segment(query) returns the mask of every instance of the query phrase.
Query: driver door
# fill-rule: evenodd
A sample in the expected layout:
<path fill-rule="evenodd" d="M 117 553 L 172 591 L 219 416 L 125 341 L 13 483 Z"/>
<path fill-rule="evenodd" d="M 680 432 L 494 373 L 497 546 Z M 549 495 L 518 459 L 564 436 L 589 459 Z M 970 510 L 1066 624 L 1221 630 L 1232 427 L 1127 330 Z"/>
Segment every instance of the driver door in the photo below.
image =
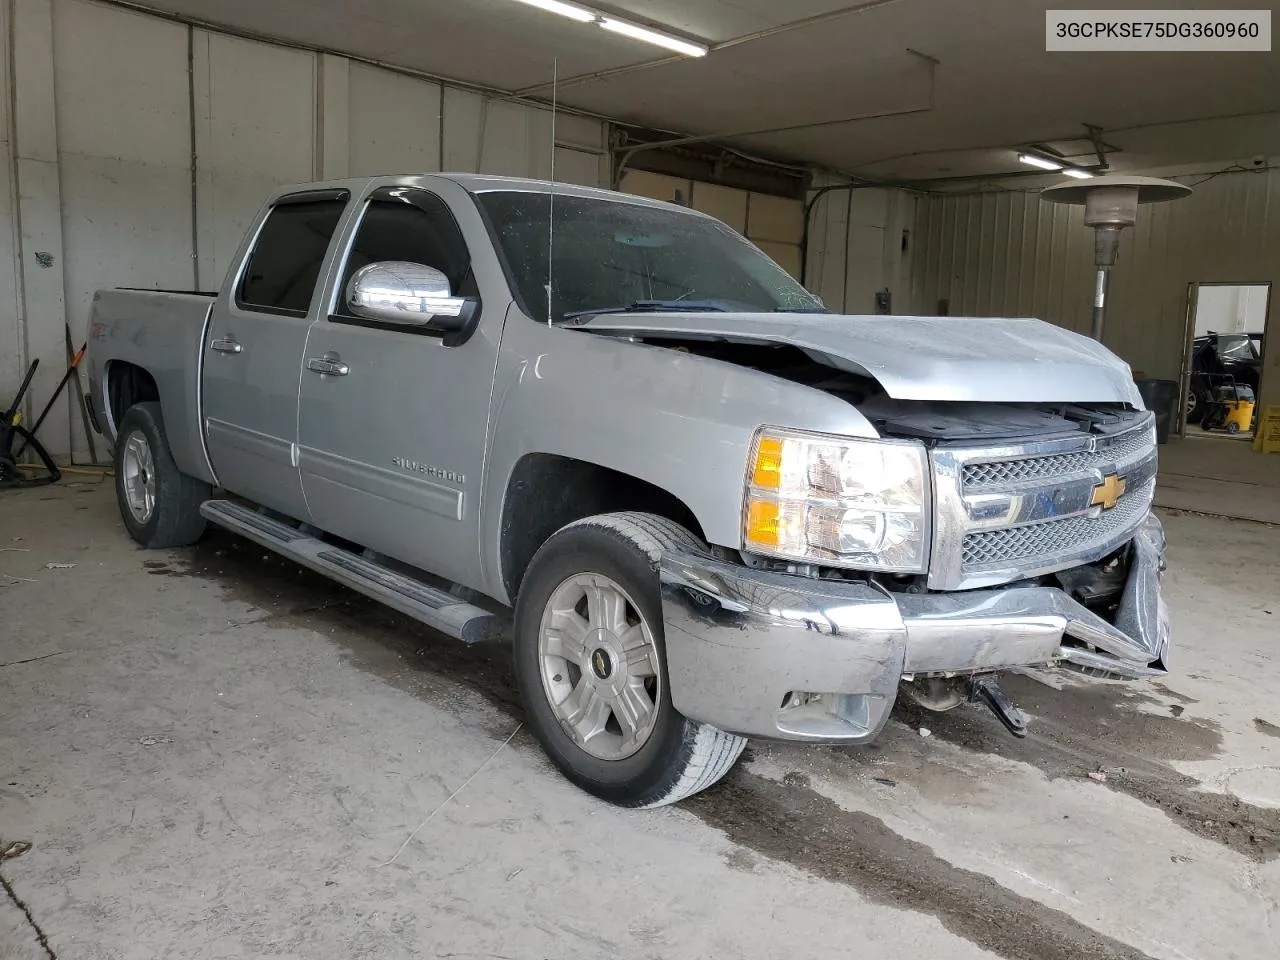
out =
<path fill-rule="evenodd" d="M 470 331 L 445 333 L 425 327 L 383 322 L 353 315 L 344 296 L 353 273 L 372 263 L 396 261 L 432 266 L 445 274 L 455 296 L 478 297 L 468 245 L 448 205 L 435 193 L 421 188 L 395 187 L 378 189 L 364 200 L 329 309 L 311 326 L 303 363 L 299 420 L 299 462 L 302 484 L 313 522 L 322 529 L 445 578 L 470 585 L 479 582 L 478 510 L 489 401 L 498 342 L 479 333 L 480 304 Z"/>

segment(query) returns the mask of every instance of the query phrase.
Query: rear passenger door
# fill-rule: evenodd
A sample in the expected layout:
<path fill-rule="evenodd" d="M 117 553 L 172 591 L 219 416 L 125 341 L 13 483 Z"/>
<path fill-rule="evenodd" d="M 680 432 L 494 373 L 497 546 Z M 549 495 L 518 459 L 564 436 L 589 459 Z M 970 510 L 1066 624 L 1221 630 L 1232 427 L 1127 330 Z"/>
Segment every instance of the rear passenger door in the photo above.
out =
<path fill-rule="evenodd" d="M 318 311 L 315 307 L 327 255 L 350 196 L 346 190 L 323 190 L 288 195 L 275 202 L 261 222 L 238 271 L 216 302 L 204 350 L 204 411 L 209 454 L 220 485 L 230 491 L 301 520 L 309 518 L 297 464 L 298 387 L 308 327 Z"/>

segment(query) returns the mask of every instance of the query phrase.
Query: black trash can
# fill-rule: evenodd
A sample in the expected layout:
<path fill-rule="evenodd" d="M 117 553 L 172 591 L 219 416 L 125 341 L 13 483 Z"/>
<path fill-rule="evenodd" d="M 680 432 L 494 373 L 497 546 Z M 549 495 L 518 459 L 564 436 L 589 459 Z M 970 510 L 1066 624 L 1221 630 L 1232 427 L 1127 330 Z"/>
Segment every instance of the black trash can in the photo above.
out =
<path fill-rule="evenodd" d="M 1146 408 L 1154 413 L 1156 421 L 1157 443 L 1164 444 L 1168 441 L 1179 397 L 1179 387 L 1177 382 L 1171 380 L 1143 379 L 1135 381 Z"/>

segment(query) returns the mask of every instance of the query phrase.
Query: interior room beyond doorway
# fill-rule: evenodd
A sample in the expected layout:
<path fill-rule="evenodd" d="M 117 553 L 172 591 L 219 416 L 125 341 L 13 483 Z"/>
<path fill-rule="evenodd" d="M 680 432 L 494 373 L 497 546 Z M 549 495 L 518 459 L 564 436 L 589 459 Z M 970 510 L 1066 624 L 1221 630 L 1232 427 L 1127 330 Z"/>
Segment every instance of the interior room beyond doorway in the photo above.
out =
<path fill-rule="evenodd" d="M 1183 375 L 1183 435 L 1251 440 L 1255 424 L 1262 357 L 1270 291 L 1270 283 L 1248 284 L 1198 283 L 1191 290 L 1192 322 L 1188 324 L 1188 339 Z"/>

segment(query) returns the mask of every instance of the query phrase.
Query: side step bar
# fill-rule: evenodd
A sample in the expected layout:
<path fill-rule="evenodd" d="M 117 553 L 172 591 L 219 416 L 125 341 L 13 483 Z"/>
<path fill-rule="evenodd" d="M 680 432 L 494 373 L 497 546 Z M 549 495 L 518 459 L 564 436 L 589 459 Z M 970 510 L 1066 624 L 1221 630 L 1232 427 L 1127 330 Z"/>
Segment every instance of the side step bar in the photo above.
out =
<path fill-rule="evenodd" d="M 201 505 L 200 512 L 206 519 L 384 604 L 443 633 L 468 643 L 498 639 L 506 631 L 507 619 L 462 600 L 456 596 L 362 556 L 327 543 L 299 529 L 280 522 L 241 504 L 227 500 L 210 500 Z"/>

